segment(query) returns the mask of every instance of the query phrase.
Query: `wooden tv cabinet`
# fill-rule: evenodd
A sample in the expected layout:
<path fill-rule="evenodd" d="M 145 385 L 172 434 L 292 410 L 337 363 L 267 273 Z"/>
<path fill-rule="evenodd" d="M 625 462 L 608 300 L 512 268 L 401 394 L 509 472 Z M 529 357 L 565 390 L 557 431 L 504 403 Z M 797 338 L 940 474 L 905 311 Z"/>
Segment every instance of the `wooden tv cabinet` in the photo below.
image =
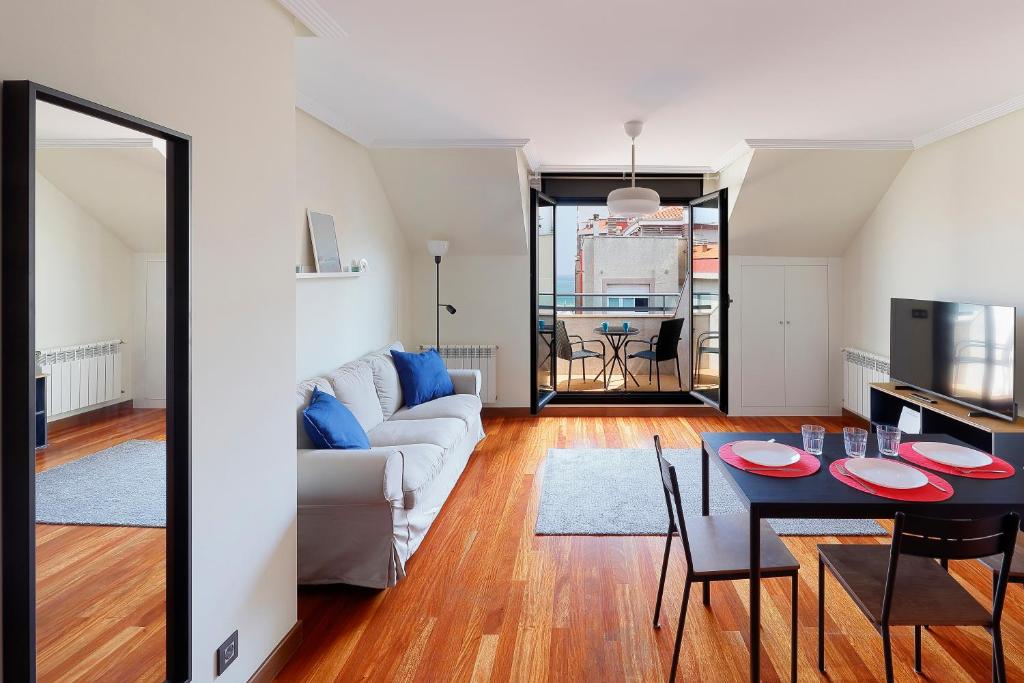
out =
<path fill-rule="evenodd" d="M 1012 422 L 992 417 L 981 417 L 968 415 L 972 410 L 951 401 L 936 397 L 931 397 L 935 402 L 929 403 L 913 395 L 912 392 L 923 393 L 915 389 L 897 389 L 898 383 L 871 383 L 870 388 L 870 419 L 873 424 L 897 425 L 903 408 L 908 407 L 921 413 L 921 433 L 940 433 L 952 436 L 979 449 L 998 456 L 1008 453 L 1019 452 L 1024 448 L 1024 421 L 1019 418 Z"/>

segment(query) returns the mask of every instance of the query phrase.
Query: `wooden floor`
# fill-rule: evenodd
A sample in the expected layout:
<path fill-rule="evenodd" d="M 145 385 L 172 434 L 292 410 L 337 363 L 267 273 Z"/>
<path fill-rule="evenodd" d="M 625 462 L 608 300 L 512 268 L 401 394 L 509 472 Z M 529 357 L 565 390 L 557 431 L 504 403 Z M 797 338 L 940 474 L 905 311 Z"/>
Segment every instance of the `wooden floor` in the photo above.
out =
<path fill-rule="evenodd" d="M 39 524 L 36 528 L 37 566 L 37 664 L 39 681 L 162 681 L 165 665 L 165 533 L 163 529 L 86 526 L 66 526 Z M 73 422 L 51 429 L 49 448 L 36 453 L 37 472 L 78 459 L 130 439 L 165 440 L 165 411 L 125 409 L 103 415 L 103 419 Z"/>
<path fill-rule="evenodd" d="M 651 436 L 658 432 L 668 448 L 699 445 L 699 431 L 798 431 L 801 418 L 494 418 L 484 422 L 488 434 L 410 565 L 408 578 L 387 592 L 340 586 L 299 589 L 299 610 L 306 640 L 278 679 L 282 681 L 657 681 L 666 679 L 682 590 L 682 556 L 672 557 L 662 630 L 653 630 L 651 623 L 664 540 L 650 537 L 538 537 L 533 534 L 539 491 L 538 469 L 548 447 L 652 447 Z M 886 538 L 786 538 L 802 566 L 799 593 L 799 675 L 801 680 L 863 681 L 884 680 L 880 638 L 832 579 L 828 579 L 828 677 L 819 676 L 816 666 L 817 586 L 815 545 L 820 542 L 885 543 Z M 691 597 L 680 672 L 682 681 L 748 681 L 748 583 L 716 584 L 710 609 L 702 607 L 698 589 Z M 913 674 L 913 629 L 893 630 L 897 681 L 988 681 L 991 651 L 987 634 L 982 629 L 936 628 L 924 635 L 924 676 Z M 763 583 L 763 681 L 787 680 L 789 668 L 789 581 L 768 579 Z M 1009 680 L 1024 680 L 1024 592 L 1012 585 L 1003 619 Z M 959 562 L 951 568 L 980 601 L 989 599 L 989 575 L 974 562 Z M 832 431 L 842 427 L 842 419 L 818 419 Z"/>

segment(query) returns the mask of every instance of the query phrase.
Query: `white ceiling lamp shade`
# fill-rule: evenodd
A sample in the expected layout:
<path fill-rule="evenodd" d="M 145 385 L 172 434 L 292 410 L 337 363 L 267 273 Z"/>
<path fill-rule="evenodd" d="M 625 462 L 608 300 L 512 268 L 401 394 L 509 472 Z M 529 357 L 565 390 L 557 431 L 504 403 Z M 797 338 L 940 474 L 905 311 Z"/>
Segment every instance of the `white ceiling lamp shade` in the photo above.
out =
<path fill-rule="evenodd" d="M 638 121 L 630 121 L 624 124 L 625 133 L 631 138 L 631 186 L 614 190 L 608 195 L 607 202 L 609 215 L 620 217 L 636 217 L 652 214 L 660 209 L 660 198 L 657 192 L 653 189 L 636 186 L 636 148 L 635 141 L 642 131 L 644 122 Z"/>

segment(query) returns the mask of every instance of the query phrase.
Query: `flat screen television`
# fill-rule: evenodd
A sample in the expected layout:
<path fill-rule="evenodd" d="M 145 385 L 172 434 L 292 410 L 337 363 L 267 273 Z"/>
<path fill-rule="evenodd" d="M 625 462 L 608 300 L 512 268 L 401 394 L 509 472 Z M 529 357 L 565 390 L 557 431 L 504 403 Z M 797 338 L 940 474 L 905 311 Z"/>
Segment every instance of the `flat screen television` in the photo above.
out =
<path fill-rule="evenodd" d="M 978 411 L 1009 420 L 1015 419 L 1017 412 L 1014 387 L 1015 327 L 1015 307 L 892 298 L 891 302 L 890 339 L 890 375 L 892 381 L 946 398 Z"/>

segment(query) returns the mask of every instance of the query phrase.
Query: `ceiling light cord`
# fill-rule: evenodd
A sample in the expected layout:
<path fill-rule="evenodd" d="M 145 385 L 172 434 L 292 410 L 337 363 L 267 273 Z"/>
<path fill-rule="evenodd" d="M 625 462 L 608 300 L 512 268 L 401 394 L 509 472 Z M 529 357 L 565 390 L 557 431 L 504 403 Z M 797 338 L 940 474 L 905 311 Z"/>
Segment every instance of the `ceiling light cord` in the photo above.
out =
<path fill-rule="evenodd" d="M 631 186 L 634 187 L 636 186 L 636 174 L 635 170 L 636 164 L 635 162 L 636 158 L 636 151 L 635 136 L 631 140 Z"/>

